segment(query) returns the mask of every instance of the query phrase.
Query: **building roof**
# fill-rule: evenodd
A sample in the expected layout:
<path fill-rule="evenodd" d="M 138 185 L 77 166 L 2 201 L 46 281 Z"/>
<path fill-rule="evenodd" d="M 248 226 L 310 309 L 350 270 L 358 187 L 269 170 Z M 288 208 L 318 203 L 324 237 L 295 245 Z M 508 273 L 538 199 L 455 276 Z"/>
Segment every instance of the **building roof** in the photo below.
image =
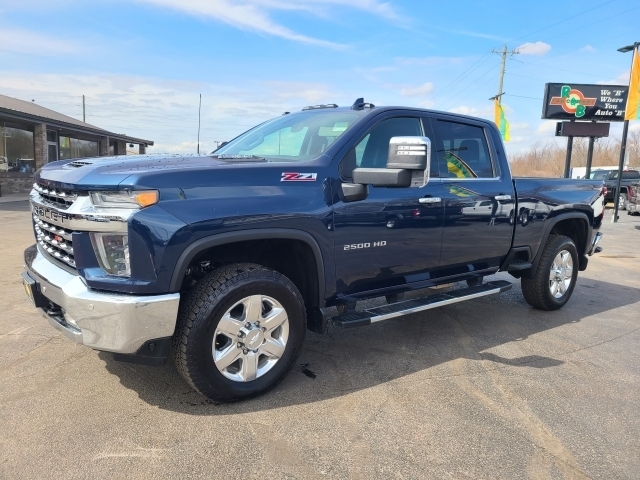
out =
<path fill-rule="evenodd" d="M 43 123 L 55 127 L 61 127 L 70 130 L 102 136 L 106 136 L 115 140 L 121 140 L 130 143 L 149 145 L 153 145 L 154 141 L 132 137 L 122 134 L 114 133 L 92 125 L 33 103 L 17 99 L 0 94 L 0 115 L 3 114 L 19 119 L 29 121 L 33 123 Z"/>

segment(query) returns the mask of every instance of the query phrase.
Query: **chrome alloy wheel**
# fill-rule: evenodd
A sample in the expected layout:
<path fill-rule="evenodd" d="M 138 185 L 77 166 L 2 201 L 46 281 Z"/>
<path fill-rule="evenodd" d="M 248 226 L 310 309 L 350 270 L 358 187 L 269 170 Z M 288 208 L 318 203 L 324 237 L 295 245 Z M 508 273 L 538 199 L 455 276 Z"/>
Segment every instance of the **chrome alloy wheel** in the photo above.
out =
<path fill-rule="evenodd" d="M 624 210 L 626 206 L 626 199 L 627 201 L 626 195 L 620 193 L 618 203 L 619 210 Z"/>
<path fill-rule="evenodd" d="M 214 362 L 219 371 L 227 378 L 234 381 L 243 382 L 251 381 L 262 376 L 272 369 L 284 354 L 289 334 L 289 321 L 285 308 L 274 298 L 262 295 L 252 295 L 241 300 L 231 307 L 222 317 L 217 326 L 213 339 L 212 351 Z"/>
<path fill-rule="evenodd" d="M 566 250 L 562 250 L 556 256 L 551 267 L 549 279 L 549 288 L 552 296 L 558 299 L 562 297 L 568 290 L 571 285 L 573 274 L 573 260 L 571 254 Z"/>

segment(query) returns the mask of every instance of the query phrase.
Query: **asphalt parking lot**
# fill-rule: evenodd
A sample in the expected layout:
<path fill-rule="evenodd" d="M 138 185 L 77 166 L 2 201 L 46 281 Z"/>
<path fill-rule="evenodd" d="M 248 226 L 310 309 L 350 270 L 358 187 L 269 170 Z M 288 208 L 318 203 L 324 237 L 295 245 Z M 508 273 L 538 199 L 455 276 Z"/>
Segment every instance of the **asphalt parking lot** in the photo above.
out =
<path fill-rule="evenodd" d="M 540 312 L 529 307 L 522 297 L 518 280 L 507 294 L 474 300 L 359 329 L 333 330 L 323 336 L 308 333 L 298 366 L 277 389 L 263 397 L 233 405 L 214 405 L 191 390 L 170 363 L 160 368 L 117 363 L 108 355 L 74 344 L 48 325 L 29 303 L 21 285 L 22 251 L 34 241 L 26 202 L 0 203 L 0 344 L 1 478 L 299 478 L 407 479 L 428 478 L 640 478 L 640 217 L 621 216 L 621 223 L 610 225 L 611 209 L 606 212 L 602 253 L 592 258 L 588 270 L 581 273 L 572 301 L 559 312 Z"/>

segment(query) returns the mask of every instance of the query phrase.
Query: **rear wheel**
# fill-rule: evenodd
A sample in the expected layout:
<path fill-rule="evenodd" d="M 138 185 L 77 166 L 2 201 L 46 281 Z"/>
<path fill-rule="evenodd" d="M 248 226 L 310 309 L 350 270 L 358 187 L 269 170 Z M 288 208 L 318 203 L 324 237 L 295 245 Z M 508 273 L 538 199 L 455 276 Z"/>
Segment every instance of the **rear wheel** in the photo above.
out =
<path fill-rule="evenodd" d="M 178 370 L 185 379 L 196 391 L 213 400 L 227 402 L 245 399 L 264 393 L 279 383 L 287 374 L 298 357 L 306 331 L 306 317 L 304 303 L 297 289 L 290 280 L 275 271 L 253 264 L 233 264 L 218 269 L 205 276 L 188 295 L 181 307 L 172 345 L 172 354 Z"/>
<path fill-rule="evenodd" d="M 619 210 L 624 210 L 626 209 L 627 201 L 627 195 L 626 193 L 622 193 L 619 195 L 619 199 L 618 202 L 619 202 L 618 206 Z"/>
<path fill-rule="evenodd" d="M 476 277 L 469 279 L 466 280 L 468 287 L 473 287 L 477 286 L 482 285 L 484 276 L 479 276 L 481 277 Z"/>
<path fill-rule="evenodd" d="M 578 259 L 577 250 L 572 240 L 566 236 L 550 235 L 545 245 L 536 269 L 532 278 L 522 278 L 521 284 L 524 297 L 529 304 L 537 308 L 545 310 L 557 310 L 566 304 L 572 295 L 576 283 L 578 272 Z"/>

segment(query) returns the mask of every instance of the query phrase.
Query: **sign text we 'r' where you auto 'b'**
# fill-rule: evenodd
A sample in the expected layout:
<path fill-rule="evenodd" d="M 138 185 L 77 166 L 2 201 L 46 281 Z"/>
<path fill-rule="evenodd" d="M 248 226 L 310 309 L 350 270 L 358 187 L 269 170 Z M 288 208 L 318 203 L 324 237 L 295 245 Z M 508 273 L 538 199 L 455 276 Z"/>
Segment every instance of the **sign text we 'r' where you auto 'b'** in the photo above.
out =
<path fill-rule="evenodd" d="M 603 85 L 556 83 L 546 83 L 542 115 L 543 119 L 599 121 L 604 122 L 623 121 L 628 94 L 629 87 L 624 85 Z"/>

